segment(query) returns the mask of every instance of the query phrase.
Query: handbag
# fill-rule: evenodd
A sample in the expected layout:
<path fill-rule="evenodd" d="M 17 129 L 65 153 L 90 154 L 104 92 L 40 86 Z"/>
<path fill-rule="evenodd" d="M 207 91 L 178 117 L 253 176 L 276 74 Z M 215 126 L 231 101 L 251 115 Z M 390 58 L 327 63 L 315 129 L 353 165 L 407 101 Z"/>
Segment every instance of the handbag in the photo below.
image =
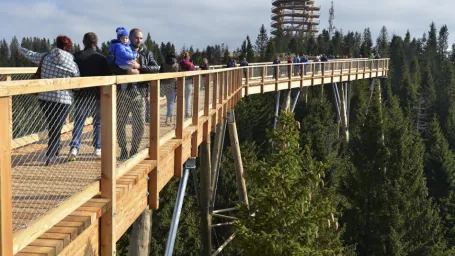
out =
<path fill-rule="evenodd" d="M 44 59 L 48 54 L 44 54 L 41 58 L 38 68 L 36 72 L 36 73 L 31 76 L 31 79 L 40 79 L 41 77 L 41 72 L 42 66 Z"/>

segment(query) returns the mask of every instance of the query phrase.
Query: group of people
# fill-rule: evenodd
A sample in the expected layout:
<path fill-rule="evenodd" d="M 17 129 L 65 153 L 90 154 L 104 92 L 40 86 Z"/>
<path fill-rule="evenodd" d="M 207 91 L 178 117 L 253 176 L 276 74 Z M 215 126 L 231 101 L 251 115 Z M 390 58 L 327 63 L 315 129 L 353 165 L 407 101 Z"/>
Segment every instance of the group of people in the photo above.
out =
<path fill-rule="evenodd" d="M 19 53 L 34 63 L 39 65 L 36 78 L 43 79 L 82 77 L 137 74 L 148 74 L 162 72 L 190 71 L 195 69 L 188 53 L 183 54 L 181 62 L 177 64 L 177 56 L 173 53 L 169 53 L 164 64 L 160 67 L 155 60 L 152 52 L 143 45 L 143 32 L 139 29 L 135 28 L 128 32 L 124 27 L 116 28 L 117 38 L 111 41 L 109 56 L 105 56 L 98 51 L 98 39 L 96 34 L 92 32 L 86 33 L 83 38 L 84 50 L 71 55 L 73 44 L 70 38 L 66 36 L 57 36 L 54 47 L 50 52 L 42 53 L 34 52 L 25 48 L 20 48 Z M 68 157 L 68 161 L 74 161 L 79 153 L 83 131 L 87 117 L 93 114 L 93 139 L 94 155 L 101 156 L 101 126 L 100 103 L 100 87 L 95 87 L 72 90 L 63 90 L 44 92 L 38 94 L 39 104 L 48 128 L 48 141 L 46 165 L 56 164 L 61 148 L 61 132 L 72 105 L 74 105 L 74 124 Z M 120 159 L 124 160 L 137 153 L 143 136 L 146 119 L 146 108 L 149 108 L 149 83 L 145 82 L 122 84 L 117 86 L 117 138 L 120 149 Z M 170 125 L 176 94 L 176 79 L 162 80 L 162 86 L 168 88 L 166 94 L 168 110 L 166 124 Z M 187 79 L 185 85 L 186 106 L 185 106 L 186 116 L 190 116 L 191 112 L 189 103 L 192 87 L 192 79 Z M 126 129 L 127 119 L 131 113 L 133 119 L 131 149 L 127 150 Z M 208 64 L 206 58 L 199 69 L 208 69 Z"/>

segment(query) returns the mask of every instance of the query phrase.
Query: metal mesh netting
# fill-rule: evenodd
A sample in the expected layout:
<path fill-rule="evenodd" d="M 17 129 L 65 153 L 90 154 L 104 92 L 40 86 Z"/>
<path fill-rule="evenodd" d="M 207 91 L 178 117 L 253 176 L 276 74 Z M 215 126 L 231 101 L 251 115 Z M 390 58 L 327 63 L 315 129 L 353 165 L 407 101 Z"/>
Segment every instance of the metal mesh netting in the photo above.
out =
<path fill-rule="evenodd" d="M 185 96 L 184 103 L 184 119 L 185 121 L 193 117 L 193 106 L 194 102 L 193 91 L 194 87 L 195 77 L 191 76 L 187 77 L 185 77 L 184 92 L 184 98 Z"/>
<path fill-rule="evenodd" d="M 7 81 L 8 79 L 8 77 L 10 77 L 12 81 L 19 80 L 29 80 L 33 74 L 29 74 L 25 73 L 26 74 L 14 74 L 8 75 L 0 74 L 0 81 Z"/>
<path fill-rule="evenodd" d="M 13 211 L 13 232 L 26 227 L 28 223 L 51 209 L 56 207 L 64 200 L 83 189 L 88 185 L 99 178 L 101 169 L 100 152 L 96 152 L 95 148 L 101 148 L 99 108 L 99 101 L 93 91 L 100 88 L 90 88 L 77 91 L 62 91 L 40 94 L 40 98 L 44 99 L 43 95 L 54 95 L 62 97 L 49 97 L 45 100 L 39 100 L 36 95 L 21 95 L 12 97 L 13 136 L 12 149 L 12 177 Z M 70 154 L 73 148 L 74 156 Z M 66 97 L 62 95 L 66 93 Z"/>
<path fill-rule="evenodd" d="M 117 92 L 117 153 L 118 164 L 132 157 L 144 149 L 148 148 L 149 144 L 149 125 L 150 119 L 149 115 L 150 111 L 146 111 L 149 107 L 148 95 L 149 93 L 148 83 L 134 83 L 130 84 L 122 84 L 118 85 Z"/>
<path fill-rule="evenodd" d="M 177 96 L 177 79 L 164 79 L 160 81 L 160 135 L 161 137 L 171 131 L 174 131 L 176 127 L 176 110 L 177 106 L 176 102 Z"/>

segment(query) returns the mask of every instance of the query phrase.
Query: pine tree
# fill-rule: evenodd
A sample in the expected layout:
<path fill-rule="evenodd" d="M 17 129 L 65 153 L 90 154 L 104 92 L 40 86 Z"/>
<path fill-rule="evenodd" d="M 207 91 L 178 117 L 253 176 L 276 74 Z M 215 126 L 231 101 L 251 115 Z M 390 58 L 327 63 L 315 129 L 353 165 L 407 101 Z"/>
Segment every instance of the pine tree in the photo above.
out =
<path fill-rule="evenodd" d="M 275 44 L 274 40 L 270 40 L 267 45 L 267 48 L 265 54 L 265 61 L 273 61 L 277 56 L 275 45 Z"/>
<path fill-rule="evenodd" d="M 253 46 L 249 37 L 248 35 L 246 39 L 247 41 L 247 57 L 246 57 L 248 62 L 251 63 L 255 62 L 255 53 L 253 47 Z"/>
<path fill-rule="evenodd" d="M 402 114 L 397 99 L 393 97 L 389 101 L 390 107 L 385 114 L 382 110 L 382 105 L 379 100 L 379 90 L 376 89 L 364 124 L 357 133 L 352 136 L 349 144 L 351 165 L 347 164 L 346 176 L 343 180 L 341 190 L 346 195 L 348 206 L 343 218 L 346 223 L 346 243 L 351 244 L 357 243 L 357 255 L 443 255 L 444 243 L 441 236 L 439 224 L 439 217 L 427 195 L 427 190 L 423 173 L 424 148 L 419 135 Z"/>
<path fill-rule="evenodd" d="M 440 28 L 439 32 L 438 41 L 437 47 L 438 47 L 437 51 L 438 57 L 438 62 L 441 63 L 442 63 L 444 59 L 448 57 L 448 46 L 449 48 L 448 42 L 449 36 L 448 27 L 445 25 L 444 25 Z"/>
<path fill-rule="evenodd" d="M 267 34 L 264 24 L 262 24 L 258 35 L 256 40 L 255 51 L 259 53 L 260 59 L 261 62 L 266 61 L 268 61 L 265 56 L 266 51 L 269 40 Z"/>
<path fill-rule="evenodd" d="M 247 180 L 255 186 L 254 195 L 251 196 L 249 212 L 243 207 L 242 216 L 237 225 L 238 229 L 237 242 L 238 247 L 246 255 L 342 255 L 343 249 L 339 237 L 337 220 L 334 216 L 335 210 L 329 199 L 322 192 L 323 188 L 321 176 L 324 172 L 324 165 L 312 159 L 308 148 L 301 150 L 298 141 L 299 133 L 297 129 L 298 125 L 294 119 L 293 114 L 289 112 L 282 112 L 278 120 L 282 124 L 282 129 L 274 130 L 269 133 L 269 138 L 275 142 L 276 150 L 266 158 L 255 165 L 247 175 Z"/>
<path fill-rule="evenodd" d="M 366 28 L 363 33 L 363 40 L 361 46 L 361 52 L 362 56 L 367 57 L 369 56 L 372 51 L 373 43 L 373 42 L 370 30 L 369 28 Z"/>
<path fill-rule="evenodd" d="M 4 39 L 0 41 L 0 66 L 6 67 L 9 66 L 9 50 L 8 45 L 5 39 Z"/>
<path fill-rule="evenodd" d="M 244 40 L 241 47 L 240 52 L 239 59 L 241 59 L 246 58 L 247 54 L 247 44 L 246 40 Z"/>
<path fill-rule="evenodd" d="M 389 46 L 388 39 L 388 35 L 387 28 L 384 26 L 383 26 L 380 31 L 380 33 L 377 39 L 377 46 L 379 55 L 383 58 L 385 58 L 389 57 L 389 49 L 388 44 Z"/>

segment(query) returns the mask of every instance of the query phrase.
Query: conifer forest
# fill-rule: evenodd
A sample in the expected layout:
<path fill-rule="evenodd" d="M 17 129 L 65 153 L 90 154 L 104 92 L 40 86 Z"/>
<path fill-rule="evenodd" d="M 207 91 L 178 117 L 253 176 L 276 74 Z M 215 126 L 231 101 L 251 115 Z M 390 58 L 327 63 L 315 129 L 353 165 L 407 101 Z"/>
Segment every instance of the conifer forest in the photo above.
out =
<path fill-rule="evenodd" d="M 205 57 L 211 65 L 226 64 L 229 58 L 245 59 L 249 62 L 271 62 L 278 56 L 317 55 L 363 57 L 378 54 L 383 58 L 390 58 L 388 78 L 375 80 L 374 89 L 370 91 L 370 80 L 353 81 L 350 97 L 349 141 L 342 140 L 332 90 L 326 88 L 321 98 L 321 87 L 309 87 L 307 98 L 298 100 L 294 113 L 283 110 L 277 118 L 279 129 L 273 129 L 275 114 L 275 94 L 252 95 L 244 98 L 235 108 L 237 127 L 248 194 L 249 208 L 239 202 L 238 197 L 233 156 L 228 138 L 225 144 L 215 200 L 215 208 L 224 209 L 238 206 L 240 210 L 231 214 L 237 218 L 234 224 L 212 228 L 213 247 L 217 248 L 235 232 L 235 237 L 219 255 L 300 255 L 323 256 L 329 255 L 364 256 L 394 255 L 431 256 L 455 255 L 455 44 L 450 45 L 448 27 L 431 23 L 424 35 L 394 35 L 384 26 L 375 40 L 367 27 L 364 31 L 336 31 L 331 35 L 326 29 L 315 37 L 296 37 L 279 31 L 271 37 L 263 24 L 256 38 L 247 37 L 234 49 L 222 44 L 199 49 L 187 46 L 177 50 L 172 42 L 160 43 L 145 32 L 144 46 L 152 50 L 158 63 L 162 64 L 168 51 L 189 52 L 194 63 L 199 65 Z M 199 255 L 201 246 L 197 187 L 199 174 L 197 169 L 190 175 L 182 210 L 173 255 Z M 152 212 L 152 222 L 150 255 L 156 256 L 164 254 L 179 183 L 179 179 L 173 179 L 160 194 L 160 209 Z M 39 52 L 49 51 L 54 46 L 51 38 L 14 38 L 0 40 L 0 67 L 22 67 L 34 65 L 17 54 L 18 45 Z M 128 255 L 131 227 L 117 243 L 117 255 Z M 107 55 L 109 42 L 99 44 L 100 51 Z M 75 52 L 82 46 L 74 45 Z"/>

